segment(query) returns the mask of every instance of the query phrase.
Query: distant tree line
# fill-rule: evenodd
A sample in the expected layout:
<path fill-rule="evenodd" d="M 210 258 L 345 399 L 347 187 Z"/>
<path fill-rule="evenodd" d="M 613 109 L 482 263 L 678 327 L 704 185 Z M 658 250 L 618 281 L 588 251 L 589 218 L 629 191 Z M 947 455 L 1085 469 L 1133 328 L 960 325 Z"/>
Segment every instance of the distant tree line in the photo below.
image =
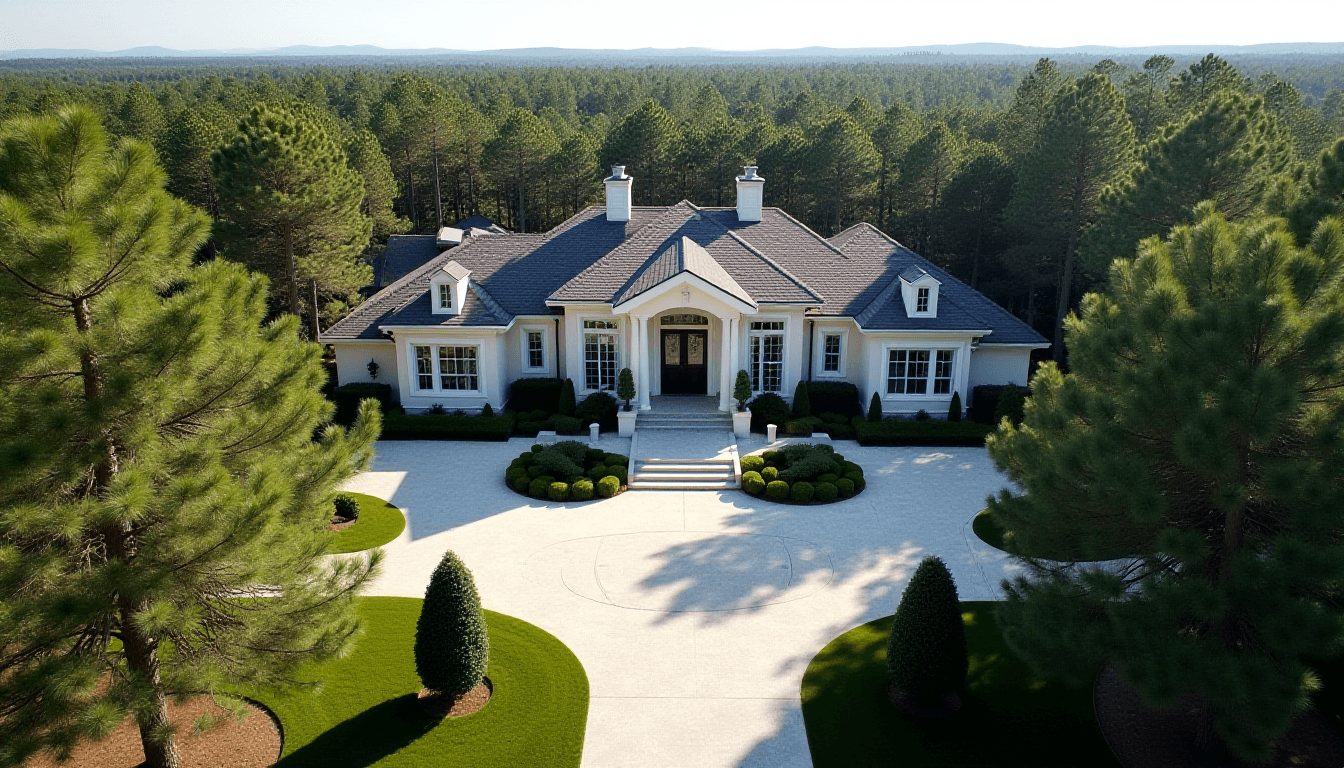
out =
<path fill-rule="evenodd" d="M 743 164 L 757 164 L 768 181 L 765 197 L 825 236 L 867 219 L 1061 342 L 1063 318 L 1114 257 L 1132 254 L 1137 241 L 1189 221 L 1196 203 L 1211 198 L 1231 221 L 1250 214 L 1286 185 L 1301 187 L 1322 151 L 1344 132 L 1344 65 L 1263 69 L 1253 77 L 1212 55 L 1180 69 L 1172 58 L 1155 56 L 1141 62 L 995 64 L 582 68 L 464 67 L 189 67 L 41 69 L 0 73 L 0 117 L 42 112 L 76 101 L 99 109 L 110 132 L 149 141 L 169 174 L 169 190 L 217 218 L 216 228 L 203 253 L 228 252 L 273 276 L 273 306 L 328 323 L 352 308 L 373 261 L 391 233 L 428 232 L 478 212 L 515 231 L 544 231 L 601 198 L 600 178 L 613 163 L 635 176 L 635 204 L 733 205 L 733 178 Z M 276 140 L 292 142 L 284 171 L 253 167 Z M 247 196 L 258 172 L 276 181 L 266 200 Z"/>

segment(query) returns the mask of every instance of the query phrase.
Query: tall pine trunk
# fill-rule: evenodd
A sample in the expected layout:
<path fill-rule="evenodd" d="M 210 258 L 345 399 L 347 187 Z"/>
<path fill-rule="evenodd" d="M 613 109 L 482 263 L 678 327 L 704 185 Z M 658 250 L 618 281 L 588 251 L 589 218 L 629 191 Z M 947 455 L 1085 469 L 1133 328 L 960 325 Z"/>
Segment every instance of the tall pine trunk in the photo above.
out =
<path fill-rule="evenodd" d="M 283 233 L 285 252 L 285 270 L 288 293 L 288 300 L 290 312 L 297 318 L 302 318 L 302 313 L 297 274 L 297 264 L 294 249 L 292 225 L 285 224 Z"/>
<path fill-rule="evenodd" d="M 1076 253 L 1079 247 L 1083 197 L 1082 182 L 1083 176 L 1081 172 L 1076 182 L 1070 214 L 1069 235 L 1059 289 L 1053 341 L 1052 356 L 1056 363 L 1061 363 L 1065 360 L 1064 335 L 1064 323 L 1070 300 L 1072 278 Z"/>
<path fill-rule="evenodd" d="M 127 595 L 118 595 L 119 629 L 128 668 L 152 687 L 152 706 L 135 713 L 147 764 L 152 768 L 178 768 L 179 756 L 174 740 L 168 732 L 167 700 L 162 691 L 160 668 L 157 652 L 157 641 L 141 632 L 135 622 L 135 617 L 145 606 Z M 120 461 L 115 437 L 108 428 L 97 435 L 104 444 L 103 457 L 94 468 L 91 495 L 101 497 L 107 493 L 120 469 Z M 134 557 L 129 523 L 116 523 L 105 527 L 100 531 L 106 559 L 129 563 Z M 86 403 L 102 396 L 103 385 L 98 357 L 87 345 L 81 353 L 81 375 Z M 92 324 L 90 305 L 85 297 L 72 302 L 77 331 L 84 336 L 91 332 Z"/>

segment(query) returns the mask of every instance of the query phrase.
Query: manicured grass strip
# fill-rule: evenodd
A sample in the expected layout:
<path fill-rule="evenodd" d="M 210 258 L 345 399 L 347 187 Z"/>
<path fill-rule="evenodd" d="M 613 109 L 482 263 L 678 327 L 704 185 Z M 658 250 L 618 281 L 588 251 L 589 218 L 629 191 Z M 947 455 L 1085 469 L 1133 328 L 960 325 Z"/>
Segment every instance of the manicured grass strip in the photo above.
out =
<path fill-rule="evenodd" d="M 511 616 L 485 611 L 491 645 L 488 675 L 494 684 L 494 696 L 483 710 L 462 718 L 437 721 L 423 716 L 413 700 L 421 685 L 415 673 L 412 648 L 422 599 L 372 597 L 362 599 L 359 611 L 366 631 L 351 656 L 309 670 L 305 678 L 324 681 L 319 691 L 284 695 L 254 695 L 277 713 L 285 729 L 285 750 L 278 768 L 353 768 L 367 766 L 430 768 L 482 768 L 522 766 L 579 766 L 582 751 L 589 700 L 588 680 L 580 662 L 565 645 L 545 631 Z"/>
<path fill-rule="evenodd" d="M 862 768 L 868 766 L 919 768 L 926 766 L 1118 766 L 1100 733 L 1093 714 L 1090 687 L 1074 689 L 1040 679 L 1009 650 L 992 617 L 993 602 L 963 602 L 962 606 L 970 654 L 967 701 L 960 712 L 945 719 L 921 720 L 901 714 L 886 699 L 887 672 L 885 654 L 892 620 L 890 616 L 853 628 L 832 641 L 810 662 L 802 682 L 802 706 L 812 759 L 816 768 Z"/>
<path fill-rule="evenodd" d="M 359 503 L 359 517 L 356 523 L 350 527 L 331 533 L 336 539 L 330 552 L 339 554 L 361 551 L 384 545 L 393 540 L 404 530 L 406 523 L 405 518 L 399 508 L 384 500 L 368 495 L 356 493 L 348 493 Z"/>
<path fill-rule="evenodd" d="M 983 543 L 1001 551 L 1007 551 L 1004 542 L 1004 529 L 1000 526 L 990 510 L 986 509 L 977 514 L 972 523 L 972 530 Z M 1109 552 L 1103 551 L 1100 557 L 1090 557 L 1064 552 L 1042 552 L 1033 556 L 1043 559 L 1065 562 L 1099 562 L 1126 557 L 1131 554 L 1112 545 Z"/>

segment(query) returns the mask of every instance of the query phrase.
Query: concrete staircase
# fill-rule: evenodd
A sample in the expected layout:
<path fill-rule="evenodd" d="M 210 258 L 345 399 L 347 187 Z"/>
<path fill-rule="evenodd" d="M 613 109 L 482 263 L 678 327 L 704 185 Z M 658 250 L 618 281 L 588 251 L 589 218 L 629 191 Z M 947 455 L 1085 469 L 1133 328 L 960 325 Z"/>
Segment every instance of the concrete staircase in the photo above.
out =
<path fill-rule="evenodd" d="M 709 411 L 672 412 L 655 410 L 638 413 L 635 427 L 639 430 L 710 430 L 731 432 L 733 427 L 731 414 L 725 412 Z"/>
<path fill-rule="evenodd" d="M 697 459 L 662 459 L 650 458 L 635 460 L 635 472 L 629 478 L 628 487 L 633 490 L 722 490 L 735 489 L 739 486 L 735 477 L 733 460 L 729 458 Z"/>

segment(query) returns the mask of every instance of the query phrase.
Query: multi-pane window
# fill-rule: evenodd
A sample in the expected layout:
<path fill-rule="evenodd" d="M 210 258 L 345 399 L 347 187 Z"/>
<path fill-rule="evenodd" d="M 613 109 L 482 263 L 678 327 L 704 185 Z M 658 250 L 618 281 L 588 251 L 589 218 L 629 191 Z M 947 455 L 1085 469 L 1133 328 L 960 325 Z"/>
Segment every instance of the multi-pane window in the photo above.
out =
<path fill-rule="evenodd" d="M 778 392 L 782 390 L 783 353 L 784 347 L 784 323 L 780 321 L 759 321 L 750 323 L 748 336 L 750 359 L 750 373 L 753 392 Z"/>
<path fill-rule="evenodd" d="M 544 339 L 543 331 L 528 331 L 526 334 L 526 344 L 527 366 L 532 369 L 538 369 L 545 368 Z"/>
<path fill-rule="evenodd" d="M 936 355 L 934 377 L 934 394 L 950 394 L 951 388 L 954 350 L 937 350 Z"/>
<path fill-rule="evenodd" d="M 584 330 L 584 354 L 585 388 L 589 390 L 614 390 L 619 366 L 619 333 L 617 321 L 604 320 L 585 320 L 583 324 Z"/>
<path fill-rule="evenodd" d="M 439 350 L 440 385 L 442 390 L 474 391 L 478 390 L 477 348 L 473 346 L 441 346 Z"/>
<path fill-rule="evenodd" d="M 660 321 L 661 325 L 708 325 L 708 317 L 696 314 L 673 314 L 663 316 Z"/>
<path fill-rule="evenodd" d="M 823 339 L 823 373 L 838 373 L 841 369 L 841 351 L 842 337 L 838 334 L 826 334 Z"/>
<path fill-rule="evenodd" d="M 921 313 L 929 311 L 930 292 L 930 288 L 926 287 L 918 287 L 917 292 L 916 311 Z"/>
<path fill-rule="evenodd" d="M 439 307 L 442 309 L 451 310 L 453 307 L 453 299 L 452 295 L 455 286 L 448 283 L 440 283 L 438 286 L 438 293 Z"/>
<path fill-rule="evenodd" d="M 890 349 L 888 353 L 887 393 L 912 395 L 937 394 L 950 394 L 955 350 L 920 350 Z"/>
<path fill-rule="evenodd" d="M 434 385 L 434 379 L 432 363 L 432 349 L 428 346 L 415 346 L 415 352 L 417 371 L 417 385 L 420 390 L 432 390 Z"/>

